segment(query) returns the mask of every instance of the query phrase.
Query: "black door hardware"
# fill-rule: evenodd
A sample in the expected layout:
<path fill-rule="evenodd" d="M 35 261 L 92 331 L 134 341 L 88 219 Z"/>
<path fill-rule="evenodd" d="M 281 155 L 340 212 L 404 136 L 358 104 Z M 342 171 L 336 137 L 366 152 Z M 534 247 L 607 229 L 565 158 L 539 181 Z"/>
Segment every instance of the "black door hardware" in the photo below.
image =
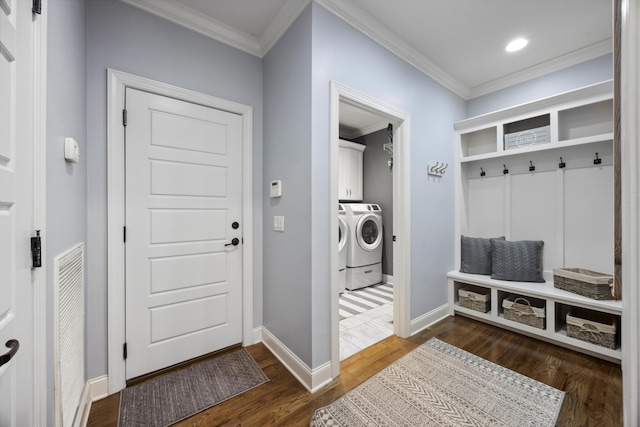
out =
<path fill-rule="evenodd" d="M 239 223 L 237 222 L 233 222 L 232 224 L 232 228 L 234 229 L 238 229 L 239 227 Z"/>
<path fill-rule="evenodd" d="M 8 352 L 0 356 L 0 366 L 2 366 L 10 361 L 17 352 L 20 346 L 18 340 L 12 339 L 8 341 L 7 341 L 5 345 L 10 349 Z"/>
<path fill-rule="evenodd" d="M 237 246 L 240 242 L 238 238 L 233 238 L 231 242 L 232 243 L 228 243 L 224 245 L 227 246 L 229 246 L 234 245 L 232 246 Z"/>
<path fill-rule="evenodd" d="M 36 236 L 31 238 L 31 246 L 32 264 L 32 268 L 37 268 L 42 266 L 41 253 L 41 245 L 40 230 L 36 230 Z"/>

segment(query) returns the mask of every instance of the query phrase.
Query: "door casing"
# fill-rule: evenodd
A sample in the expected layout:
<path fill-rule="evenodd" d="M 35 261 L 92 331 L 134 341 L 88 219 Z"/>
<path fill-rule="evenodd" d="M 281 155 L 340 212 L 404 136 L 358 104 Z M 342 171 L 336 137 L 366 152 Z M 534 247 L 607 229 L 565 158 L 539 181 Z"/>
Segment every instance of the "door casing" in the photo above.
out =
<path fill-rule="evenodd" d="M 394 302 L 393 306 L 394 334 L 404 338 L 410 336 L 410 247 L 411 243 L 410 206 L 410 114 L 375 98 L 355 90 L 335 81 L 331 81 L 330 86 L 330 200 L 338 203 L 338 151 L 339 129 L 339 105 L 341 100 L 360 105 L 387 118 L 394 126 L 393 211 L 394 209 L 393 228 L 397 240 L 394 244 L 393 264 L 394 268 Z M 337 233 L 331 233 L 330 242 L 330 310 L 331 378 L 338 377 L 340 370 L 339 319 L 339 289 L 338 270 Z M 333 203 L 329 205 L 330 213 L 330 231 L 338 228 L 337 206 Z"/>
<path fill-rule="evenodd" d="M 243 154 L 242 159 L 243 177 L 242 220 L 244 224 L 242 270 L 242 297 L 243 319 L 242 334 L 244 346 L 253 344 L 253 224 L 252 216 L 253 208 L 252 198 L 253 192 L 253 154 L 252 147 L 253 107 L 229 101 L 112 69 L 107 69 L 107 83 L 108 87 L 107 128 L 108 216 L 107 220 L 108 234 L 107 238 L 108 300 L 108 361 L 109 395 L 126 388 L 125 360 L 123 358 L 123 345 L 125 341 L 125 257 L 123 237 L 123 230 L 125 223 L 124 131 L 122 122 L 125 90 L 127 87 L 149 92 L 241 115 L 243 120 L 242 131 Z"/>

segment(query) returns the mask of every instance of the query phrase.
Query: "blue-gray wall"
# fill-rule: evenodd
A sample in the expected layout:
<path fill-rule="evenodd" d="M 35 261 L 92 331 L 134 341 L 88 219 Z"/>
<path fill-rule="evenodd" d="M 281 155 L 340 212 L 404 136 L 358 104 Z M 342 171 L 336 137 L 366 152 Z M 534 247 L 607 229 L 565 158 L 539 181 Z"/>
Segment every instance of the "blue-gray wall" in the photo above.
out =
<path fill-rule="evenodd" d="M 312 369 L 330 360 L 330 354 L 329 229 L 330 216 L 334 214 L 329 194 L 329 115 L 330 81 L 335 81 L 406 111 L 411 115 L 411 245 L 411 298 L 410 317 L 413 319 L 447 303 L 446 273 L 454 268 L 454 193 L 453 173 L 438 181 L 427 178 L 426 165 L 436 161 L 453 163 L 453 122 L 464 118 L 466 106 L 463 100 L 314 2 L 312 29 L 313 36 L 312 129 L 312 223 L 313 280 L 312 284 L 313 356 Z"/>
<path fill-rule="evenodd" d="M 613 78 L 613 56 L 609 54 L 534 79 L 485 95 L 467 101 L 467 118 L 498 110 L 569 91 L 608 80 Z"/>
<path fill-rule="evenodd" d="M 262 325 L 262 128 L 262 61 L 258 58 L 213 40 L 116 0 L 88 0 L 87 5 L 87 85 L 88 197 L 88 282 L 87 296 L 88 348 L 87 354 L 89 379 L 107 374 L 107 149 L 106 132 L 107 80 L 107 67 L 240 103 L 253 107 L 253 157 L 254 249 L 254 325 Z"/>
<path fill-rule="evenodd" d="M 46 189 L 46 227 L 45 231 L 47 276 L 47 319 L 53 319 L 53 281 L 54 275 L 53 262 L 54 258 L 87 239 L 87 148 L 86 125 L 86 47 L 85 0 L 50 0 L 47 9 L 47 70 Z M 54 384 L 53 347 L 53 322 L 47 322 L 47 389 L 53 391 Z M 78 163 L 66 163 L 64 159 L 64 137 L 72 137 L 78 142 L 80 149 L 80 159 Z M 48 398 L 47 425 L 53 425 L 53 392 L 47 394 Z"/>
<path fill-rule="evenodd" d="M 311 94 L 311 54 L 312 50 L 311 33 L 311 10 L 309 6 L 264 58 L 264 185 L 276 179 L 282 180 L 282 198 L 271 198 L 265 190 L 264 212 L 264 326 L 305 363 L 311 366 L 311 311 L 314 304 L 311 293 L 312 269 L 311 240 L 315 214 L 311 209 L 312 187 L 312 173 L 311 130 L 312 103 Z M 273 231 L 273 215 L 285 216 L 285 232 Z"/>
<path fill-rule="evenodd" d="M 367 147 L 363 154 L 363 203 L 376 203 L 382 208 L 383 224 L 383 243 L 382 272 L 386 275 L 393 276 L 393 245 L 392 241 L 393 233 L 393 174 L 387 163 L 391 158 L 390 154 L 382 149 L 384 145 L 389 142 L 386 127 L 385 129 L 360 137 L 355 140 Z"/>

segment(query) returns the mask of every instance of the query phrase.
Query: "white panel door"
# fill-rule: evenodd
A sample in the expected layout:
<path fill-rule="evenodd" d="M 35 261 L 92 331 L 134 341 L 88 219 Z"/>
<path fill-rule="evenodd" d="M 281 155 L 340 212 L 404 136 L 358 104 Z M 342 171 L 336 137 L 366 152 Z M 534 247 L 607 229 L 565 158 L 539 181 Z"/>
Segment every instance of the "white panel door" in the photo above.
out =
<path fill-rule="evenodd" d="M 33 426 L 33 321 L 31 268 L 29 252 L 29 241 L 33 228 L 33 104 L 32 25 L 31 2 L 19 0 L 0 0 L 0 366 L 0 427 Z"/>
<path fill-rule="evenodd" d="M 242 342 L 242 223 L 242 118 L 238 115 L 133 89 L 126 89 L 127 124 L 126 133 L 126 331 L 127 347 L 126 374 L 127 380 L 237 343 Z"/>

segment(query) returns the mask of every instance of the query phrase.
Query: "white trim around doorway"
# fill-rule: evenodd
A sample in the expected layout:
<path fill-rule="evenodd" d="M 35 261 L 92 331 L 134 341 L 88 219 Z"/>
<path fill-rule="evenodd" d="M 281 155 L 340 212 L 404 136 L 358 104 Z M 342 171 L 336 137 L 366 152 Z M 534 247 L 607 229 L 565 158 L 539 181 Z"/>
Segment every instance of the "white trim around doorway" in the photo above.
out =
<path fill-rule="evenodd" d="M 127 87 L 149 92 L 241 115 L 243 119 L 243 152 L 242 215 L 244 227 L 243 240 L 242 294 L 243 320 L 242 333 L 244 347 L 253 343 L 253 221 L 252 180 L 253 162 L 252 143 L 253 111 L 252 107 L 111 69 L 107 69 L 107 83 L 108 87 L 107 102 L 107 132 L 108 238 L 107 266 L 108 270 L 108 373 L 109 395 L 126 388 L 125 362 L 122 356 L 122 348 L 125 341 L 125 274 L 123 230 L 125 219 L 124 191 L 125 187 L 124 170 L 124 135 L 122 121 L 125 91 Z"/>
<path fill-rule="evenodd" d="M 394 271 L 394 334 L 404 338 L 411 336 L 410 311 L 410 231 L 411 227 L 410 222 L 410 114 L 386 103 L 334 81 L 330 82 L 330 190 L 330 212 L 337 212 L 338 190 L 338 151 L 339 129 L 339 107 L 342 100 L 364 108 L 386 117 L 394 126 L 393 208 L 394 213 L 393 228 L 395 237 L 393 261 Z M 329 259 L 331 272 L 330 293 L 330 307 L 331 375 L 334 379 L 339 375 L 340 367 L 339 323 L 339 302 L 338 257 L 337 250 L 331 250 Z M 329 248 L 338 248 L 338 233 L 331 233 Z M 330 214 L 330 230 L 338 229 L 338 216 Z"/>

